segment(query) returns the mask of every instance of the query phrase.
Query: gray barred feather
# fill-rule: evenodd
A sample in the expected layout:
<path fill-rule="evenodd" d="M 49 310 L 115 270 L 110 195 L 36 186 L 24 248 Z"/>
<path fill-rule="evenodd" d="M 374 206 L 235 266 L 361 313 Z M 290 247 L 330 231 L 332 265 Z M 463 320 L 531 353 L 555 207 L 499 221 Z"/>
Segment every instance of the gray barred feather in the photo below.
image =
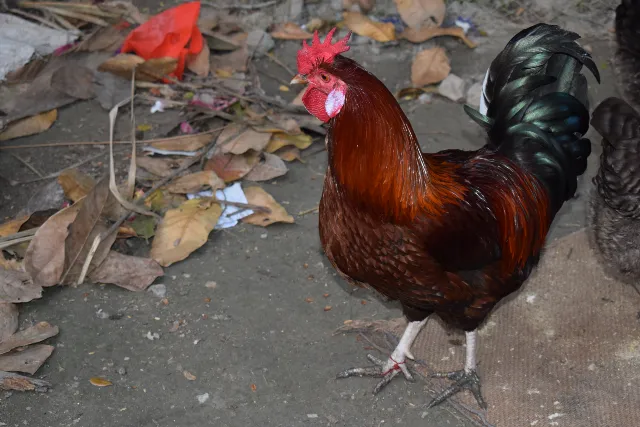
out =
<path fill-rule="evenodd" d="M 623 216 L 636 219 L 640 218 L 640 115 L 626 102 L 617 98 L 608 98 L 598 105 L 593 114 L 592 123 L 597 132 L 603 137 L 599 171 L 594 179 L 597 191 L 606 204 Z"/>

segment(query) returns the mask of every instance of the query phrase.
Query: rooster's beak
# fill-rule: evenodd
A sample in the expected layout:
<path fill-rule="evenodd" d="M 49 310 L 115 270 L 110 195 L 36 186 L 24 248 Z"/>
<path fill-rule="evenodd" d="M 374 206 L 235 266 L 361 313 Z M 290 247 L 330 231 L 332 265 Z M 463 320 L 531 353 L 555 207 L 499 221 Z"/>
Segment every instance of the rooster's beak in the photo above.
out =
<path fill-rule="evenodd" d="M 307 82 L 306 78 L 302 76 L 299 74 L 298 74 L 291 80 L 290 84 L 306 84 Z"/>

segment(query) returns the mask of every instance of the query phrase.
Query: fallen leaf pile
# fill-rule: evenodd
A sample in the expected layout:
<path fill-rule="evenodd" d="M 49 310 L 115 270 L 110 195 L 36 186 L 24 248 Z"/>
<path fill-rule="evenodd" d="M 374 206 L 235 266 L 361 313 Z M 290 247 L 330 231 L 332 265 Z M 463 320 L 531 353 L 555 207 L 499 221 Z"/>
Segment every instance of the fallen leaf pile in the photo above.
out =
<path fill-rule="evenodd" d="M 165 272 L 162 268 L 183 260 L 210 240 L 210 235 L 230 207 L 246 214 L 240 219 L 244 223 L 265 227 L 277 222 L 293 223 L 294 219 L 269 193 L 254 184 L 244 187 L 245 203 L 218 200 L 216 190 L 224 191 L 238 180 L 255 182 L 272 180 L 287 173 L 287 162 L 302 161 L 300 153 L 312 144 L 312 137 L 301 129 L 323 132 L 320 122 L 304 113 L 302 108 L 277 100 L 247 97 L 245 91 L 250 85 L 244 75 L 252 48 L 247 43 L 248 36 L 228 15 L 221 13 L 203 13 L 199 22 L 206 44 L 200 53 L 187 57 L 185 81 L 180 82 L 168 77 L 177 67 L 175 58 L 154 58 L 146 60 L 134 54 L 113 54 L 129 31 L 109 21 L 71 47 L 68 52 L 105 53 L 105 58 L 94 71 L 56 57 L 19 84 L 19 95 L 8 96 L 0 116 L 0 140 L 7 140 L 46 131 L 56 122 L 57 108 L 79 99 L 97 98 L 108 111 L 112 137 L 119 108 L 128 104 L 127 98 L 148 99 L 162 108 L 182 108 L 186 113 L 177 136 L 133 144 L 128 178 L 121 183 L 116 182 L 112 140 L 110 140 L 109 175 L 96 179 L 74 168 L 65 170 L 56 178 L 66 201 L 62 209 L 36 212 L 0 223 L 0 389 L 46 391 L 49 383 L 19 374 L 34 374 L 51 354 L 55 347 L 40 343 L 57 334 L 58 328 L 42 322 L 18 331 L 18 305 L 42 297 L 44 288 L 59 285 L 77 286 L 85 282 L 113 284 L 132 291 L 143 291 Z M 130 255 L 124 242 L 128 239 L 143 239 L 149 246 L 149 257 Z M 306 33 L 293 25 L 284 25 L 280 31 L 288 38 L 300 39 Z M 132 115 L 132 126 L 136 132 L 148 132 L 152 126 L 136 123 Z M 106 378 L 90 378 L 91 384 L 101 387 L 112 385 Z M 0 87 L 0 95 L 11 94 L 12 87 Z M 109 85 L 123 90 L 108 93 L 102 92 Z M 14 75 L 14 79 L 26 78 L 27 69 Z M 187 372 L 190 381 L 196 378 Z"/>

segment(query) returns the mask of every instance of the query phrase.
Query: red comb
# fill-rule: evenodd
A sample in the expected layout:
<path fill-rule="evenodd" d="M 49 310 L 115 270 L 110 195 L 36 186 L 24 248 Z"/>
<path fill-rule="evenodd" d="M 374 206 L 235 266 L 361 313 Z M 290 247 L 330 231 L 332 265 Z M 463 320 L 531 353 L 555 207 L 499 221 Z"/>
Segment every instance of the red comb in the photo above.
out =
<path fill-rule="evenodd" d="M 304 75 L 310 72 L 321 62 L 332 62 L 336 55 L 348 51 L 350 48 L 347 43 L 351 35 L 351 31 L 342 39 L 331 45 L 333 35 L 337 29 L 334 27 L 327 35 L 323 43 L 320 42 L 317 29 L 314 33 L 312 43 L 310 46 L 304 40 L 302 49 L 298 50 L 297 61 L 298 72 Z"/>

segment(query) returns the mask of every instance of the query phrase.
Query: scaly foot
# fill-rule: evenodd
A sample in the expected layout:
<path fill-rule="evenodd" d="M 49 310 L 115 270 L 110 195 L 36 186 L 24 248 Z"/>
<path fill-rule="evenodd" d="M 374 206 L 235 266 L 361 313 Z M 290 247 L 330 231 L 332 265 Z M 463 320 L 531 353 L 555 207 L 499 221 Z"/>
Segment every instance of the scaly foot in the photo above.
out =
<path fill-rule="evenodd" d="M 397 348 L 387 361 L 380 360 L 372 355 L 367 355 L 368 359 L 376 365 L 362 368 L 351 368 L 339 373 L 336 378 L 346 378 L 354 376 L 365 376 L 382 377 L 382 380 L 377 384 L 373 390 L 374 395 L 384 388 L 399 372 L 402 372 L 407 380 L 413 382 L 414 380 L 405 362 L 405 357 L 411 356 L 406 354 L 397 354 Z"/>
<path fill-rule="evenodd" d="M 481 409 L 487 409 L 487 405 L 482 396 L 480 386 L 480 380 L 475 370 L 465 371 L 467 370 L 461 370 L 447 373 L 437 373 L 432 375 L 432 377 L 441 378 L 447 378 L 455 382 L 450 387 L 446 389 L 437 396 L 429 403 L 428 408 L 431 408 L 443 402 L 452 396 L 465 389 L 471 391 Z"/>

